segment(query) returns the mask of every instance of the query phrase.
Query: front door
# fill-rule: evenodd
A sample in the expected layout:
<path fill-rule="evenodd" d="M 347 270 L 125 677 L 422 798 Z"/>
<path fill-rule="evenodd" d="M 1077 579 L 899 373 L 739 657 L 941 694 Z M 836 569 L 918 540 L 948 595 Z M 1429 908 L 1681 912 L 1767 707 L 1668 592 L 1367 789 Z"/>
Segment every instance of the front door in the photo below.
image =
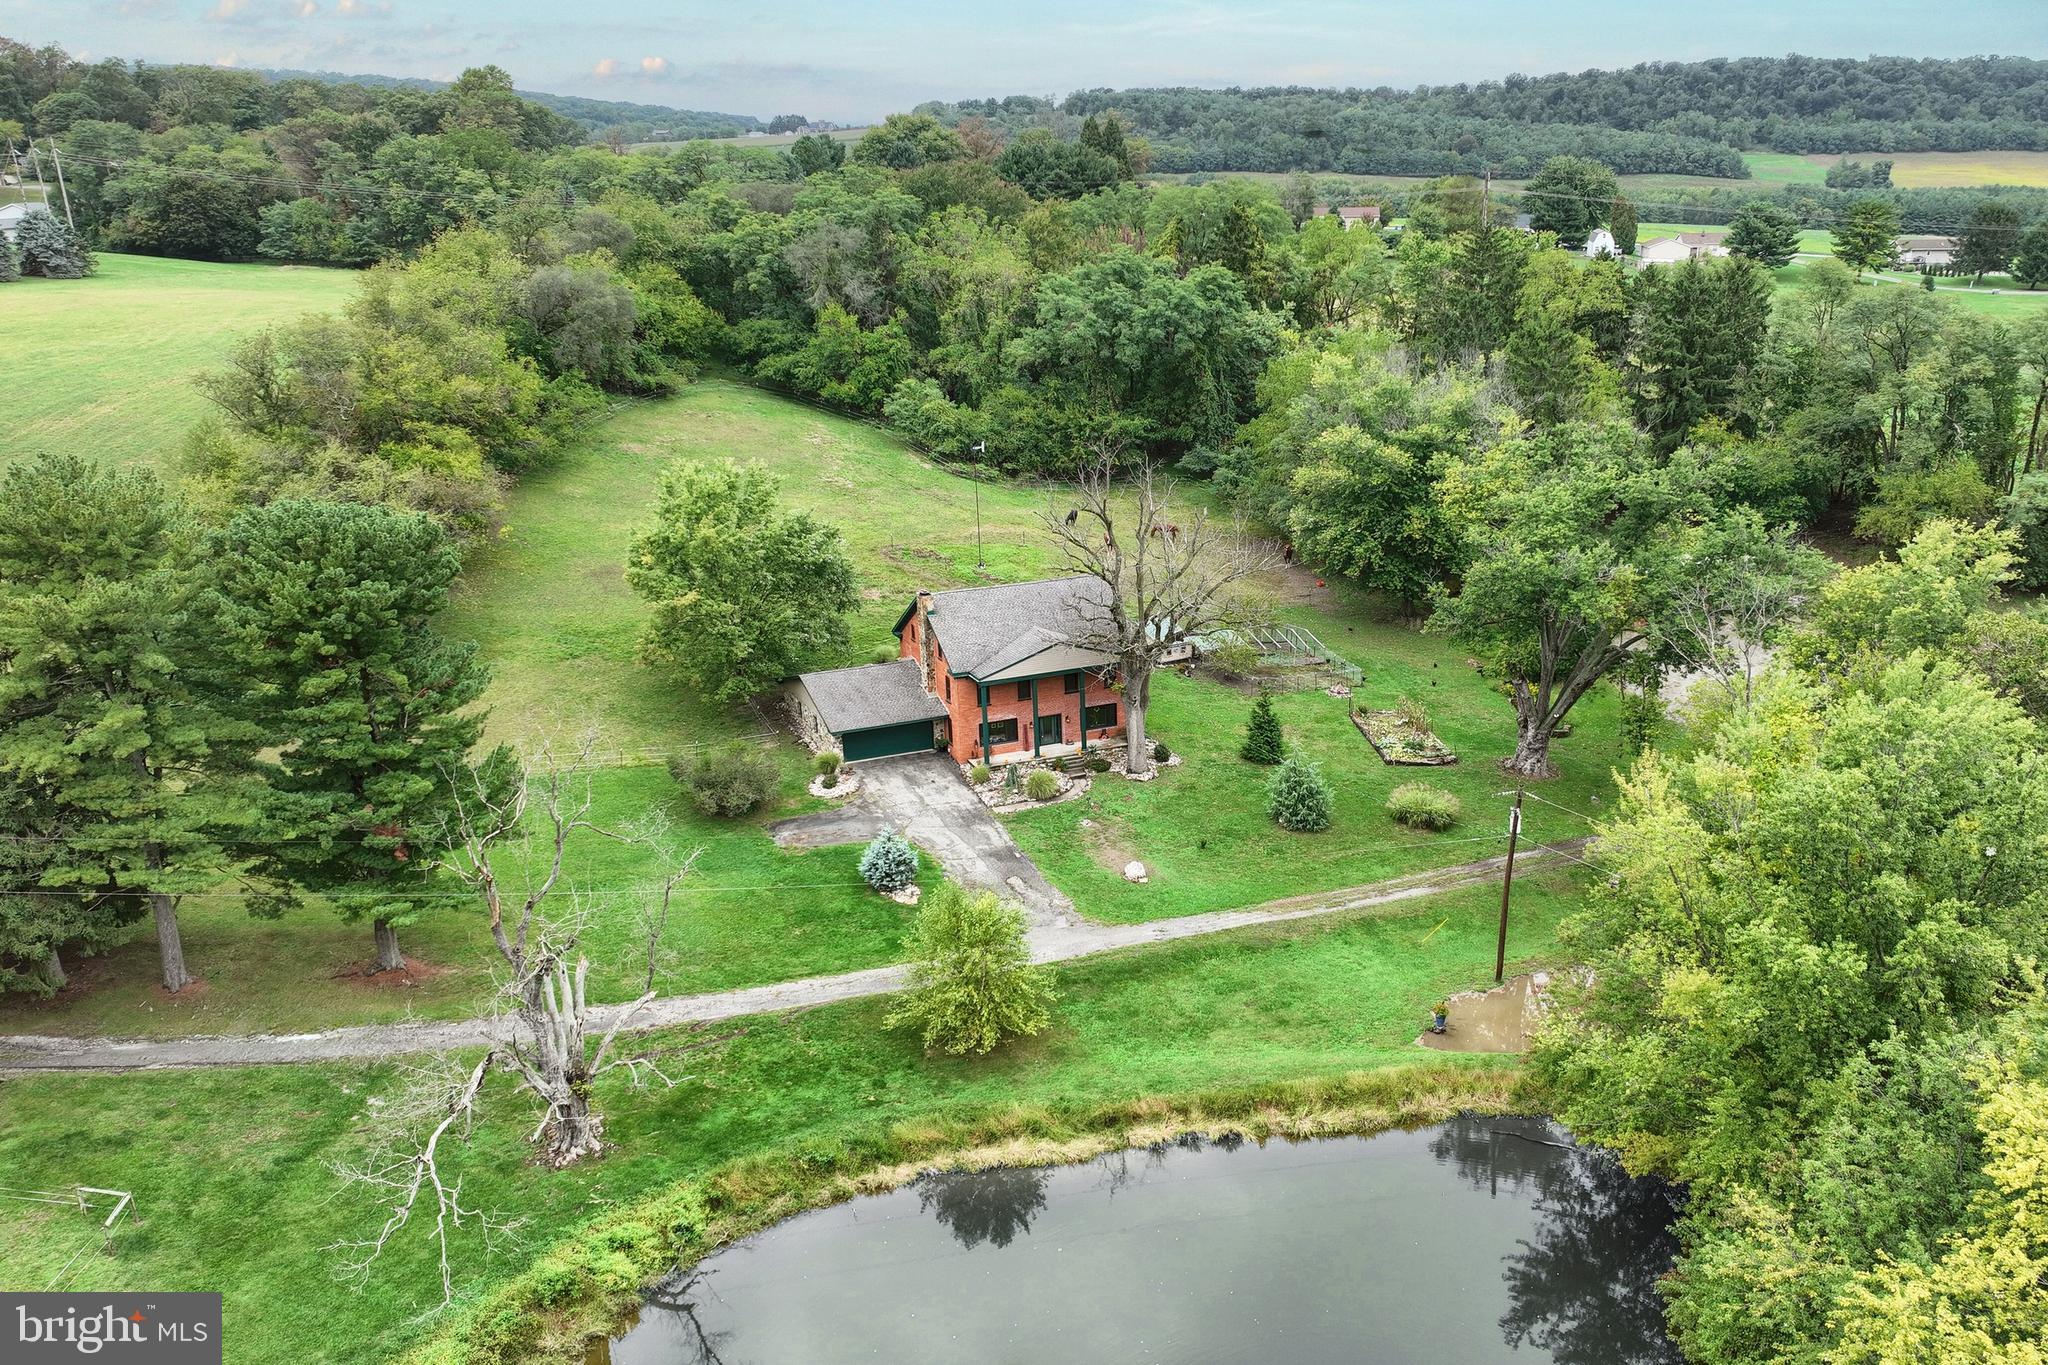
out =
<path fill-rule="evenodd" d="M 1059 714 L 1039 716 L 1037 723 L 1037 742 L 1040 747 L 1062 743 L 1063 734 L 1063 716 Z"/>

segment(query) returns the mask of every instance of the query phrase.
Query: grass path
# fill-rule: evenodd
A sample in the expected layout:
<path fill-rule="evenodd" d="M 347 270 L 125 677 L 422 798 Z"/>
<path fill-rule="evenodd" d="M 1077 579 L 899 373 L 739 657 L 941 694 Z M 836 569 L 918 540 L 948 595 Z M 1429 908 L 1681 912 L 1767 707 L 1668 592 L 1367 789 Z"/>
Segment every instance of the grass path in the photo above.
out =
<path fill-rule="evenodd" d="M 70 452 L 119 464 L 166 468 L 185 435 L 210 408 L 192 380 L 222 363 L 236 342 L 255 331 L 311 313 L 339 310 L 361 277 L 356 271 L 258 264 L 236 265 L 103 253 L 96 274 L 78 282 L 27 278 L 5 287 L 0 306 L 0 371 L 11 376 L 9 458 L 47 450 Z"/>

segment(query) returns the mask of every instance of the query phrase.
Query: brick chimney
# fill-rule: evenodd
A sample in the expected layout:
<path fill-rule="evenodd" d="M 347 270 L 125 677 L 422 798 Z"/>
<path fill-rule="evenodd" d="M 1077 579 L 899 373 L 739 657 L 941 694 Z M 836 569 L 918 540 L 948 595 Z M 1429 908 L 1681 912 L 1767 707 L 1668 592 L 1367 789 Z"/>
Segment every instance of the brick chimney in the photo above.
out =
<path fill-rule="evenodd" d="M 934 599 L 931 591 L 922 589 L 916 592 L 914 618 L 918 643 L 922 685 L 927 692 L 935 696 L 940 695 L 937 677 L 938 650 L 927 617 L 934 609 Z"/>

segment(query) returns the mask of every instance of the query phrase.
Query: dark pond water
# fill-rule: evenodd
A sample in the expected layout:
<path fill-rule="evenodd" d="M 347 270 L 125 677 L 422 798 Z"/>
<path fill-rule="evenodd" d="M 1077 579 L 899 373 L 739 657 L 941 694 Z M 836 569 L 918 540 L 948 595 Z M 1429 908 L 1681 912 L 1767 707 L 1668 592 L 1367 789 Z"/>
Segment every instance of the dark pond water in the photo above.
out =
<path fill-rule="evenodd" d="M 1663 1333 L 1655 1279 L 1671 1266 L 1673 1199 L 1660 1183 L 1630 1180 L 1607 1154 L 1575 1148 L 1561 1129 L 1540 1120 L 1467 1117 L 1416 1132 L 1260 1146 L 1198 1139 L 1072 1166 L 932 1175 L 904 1189 L 800 1216 L 715 1255 L 651 1296 L 636 1325 L 591 1358 L 614 1365 L 831 1365 L 836 1362 L 1263 1362 L 1358 1362 L 1462 1365 L 1490 1361 L 1655 1365 L 1678 1360 Z"/>

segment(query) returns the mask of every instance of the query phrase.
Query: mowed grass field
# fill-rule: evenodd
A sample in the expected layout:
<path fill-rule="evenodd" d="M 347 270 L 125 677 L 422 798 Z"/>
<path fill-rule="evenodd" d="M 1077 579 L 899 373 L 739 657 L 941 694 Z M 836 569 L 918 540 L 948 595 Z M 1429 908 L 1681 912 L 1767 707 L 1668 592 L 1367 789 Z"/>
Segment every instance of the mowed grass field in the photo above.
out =
<path fill-rule="evenodd" d="M 258 264 L 224 264 L 102 253 L 96 274 L 81 281 L 22 279 L 0 292 L 0 371 L 11 375 L 10 434 L 0 461 L 47 449 L 69 451 L 121 464 L 165 468 L 187 432 L 210 408 L 192 382 L 195 376 L 221 364 L 235 343 L 249 334 L 309 313 L 339 309 L 360 277 L 354 271 Z"/>

